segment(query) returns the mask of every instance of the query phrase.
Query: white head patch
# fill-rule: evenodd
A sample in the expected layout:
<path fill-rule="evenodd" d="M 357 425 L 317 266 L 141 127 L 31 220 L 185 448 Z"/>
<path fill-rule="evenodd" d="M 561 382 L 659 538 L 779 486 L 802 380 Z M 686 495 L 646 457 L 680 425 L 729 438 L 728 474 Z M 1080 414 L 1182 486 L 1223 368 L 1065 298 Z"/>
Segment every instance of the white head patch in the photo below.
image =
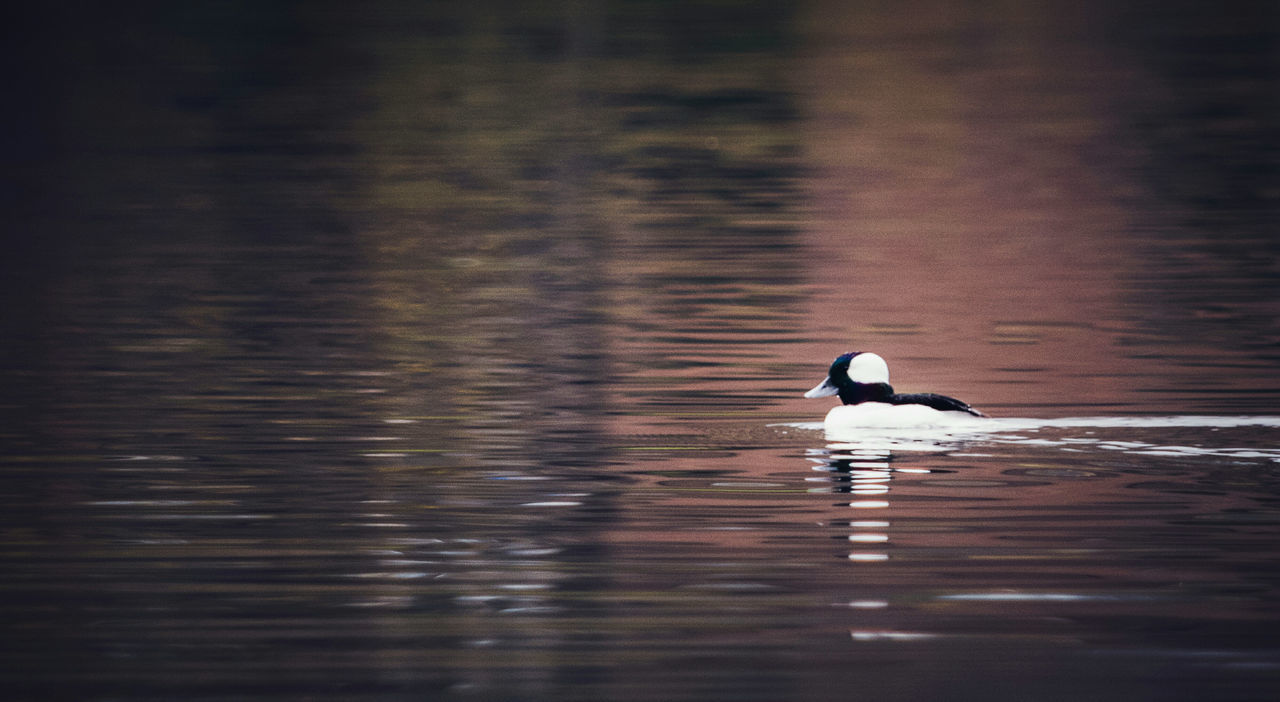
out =
<path fill-rule="evenodd" d="M 864 352 L 853 357 L 850 362 L 848 370 L 848 375 L 851 380 L 858 383 L 889 383 L 889 373 L 887 365 L 883 358 L 874 353 Z"/>

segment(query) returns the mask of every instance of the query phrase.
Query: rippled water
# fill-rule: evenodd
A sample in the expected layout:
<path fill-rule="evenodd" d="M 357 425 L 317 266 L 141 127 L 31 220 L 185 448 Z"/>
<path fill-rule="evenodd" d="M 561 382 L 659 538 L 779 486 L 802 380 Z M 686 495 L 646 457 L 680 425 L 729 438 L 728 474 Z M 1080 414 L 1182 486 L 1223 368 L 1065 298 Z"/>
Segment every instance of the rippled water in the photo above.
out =
<path fill-rule="evenodd" d="M 386 700 L 1270 700 L 1280 689 L 1280 435 L 1276 300 L 1276 13 L 1262 2 L 1152 11 L 1109 2 L 994 9 L 925 2 L 896 7 L 819 1 L 771 8 L 735 3 L 275 4 L 233 3 L 130 9 L 27 10 L 6 46 L 22 107 L 7 115 L 6 252 L 0 259 L 0 590 L 4 632 L 0 676 L 9 699 Z M 820 423 L 831 402 L 801 399 L 838 352 L 873 349 L 889 360 L 896 389 L 954 394 L 995 417 L 975 427 L 825 434 Z"/>

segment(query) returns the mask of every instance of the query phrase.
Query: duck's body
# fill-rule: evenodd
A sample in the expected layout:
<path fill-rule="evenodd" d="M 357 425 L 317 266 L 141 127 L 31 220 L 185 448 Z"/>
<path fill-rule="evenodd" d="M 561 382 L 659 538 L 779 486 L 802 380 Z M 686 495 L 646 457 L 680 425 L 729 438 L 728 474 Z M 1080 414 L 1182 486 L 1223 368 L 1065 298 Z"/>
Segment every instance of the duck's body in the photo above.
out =
<path fill-rule="evenodd" d="M 827 378 L 819 385 L 804 394 L 808 399 L 838 395 L 843 404 L 829 411 L 824 424 L 828 428 L 858 426 L 891 427 L 944 425 L 986 416 L 964 402 L 948 396 L 930 393 L 895 393 L 890 385 L 887 365 L 881 356 L 867 352 L 850 352 L 837 357 L 830 367 Z"/>

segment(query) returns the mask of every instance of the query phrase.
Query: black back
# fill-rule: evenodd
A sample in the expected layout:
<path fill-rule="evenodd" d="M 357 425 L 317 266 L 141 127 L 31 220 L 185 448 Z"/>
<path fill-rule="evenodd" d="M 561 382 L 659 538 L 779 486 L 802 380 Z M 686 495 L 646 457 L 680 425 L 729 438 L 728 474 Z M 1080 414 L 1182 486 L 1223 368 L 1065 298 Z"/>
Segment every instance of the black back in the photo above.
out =
<path fill-rule="evenodd" d="M 895 394 L 889 397 L 887 401 L 894 405 L 915 404 L 924 405 L 940 411 L 957 411 L 966 412 L 975 416 L 986 416 L 961 401 L 947 396 L 931 393 L 909 393 L 907 394 Z"/>

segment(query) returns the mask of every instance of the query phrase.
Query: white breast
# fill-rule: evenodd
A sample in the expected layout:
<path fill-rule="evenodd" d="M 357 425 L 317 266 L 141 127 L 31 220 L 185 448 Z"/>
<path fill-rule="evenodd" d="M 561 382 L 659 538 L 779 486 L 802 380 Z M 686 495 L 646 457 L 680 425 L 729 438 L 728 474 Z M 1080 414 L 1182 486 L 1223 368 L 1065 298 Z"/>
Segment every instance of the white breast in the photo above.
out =
<path fill-rule="evenodd" d="M 896 405 L 874 402 L 866 402 L 855 405 L 846 405 L 833 407 L 827 415 L 824 422 L 824 428 L 829 431 L 847 428 L 866 427 L 880 428 L 943 427 L 970 425 L 984 420 L 963 412 L 941 411 L 922 405 Z"/>

